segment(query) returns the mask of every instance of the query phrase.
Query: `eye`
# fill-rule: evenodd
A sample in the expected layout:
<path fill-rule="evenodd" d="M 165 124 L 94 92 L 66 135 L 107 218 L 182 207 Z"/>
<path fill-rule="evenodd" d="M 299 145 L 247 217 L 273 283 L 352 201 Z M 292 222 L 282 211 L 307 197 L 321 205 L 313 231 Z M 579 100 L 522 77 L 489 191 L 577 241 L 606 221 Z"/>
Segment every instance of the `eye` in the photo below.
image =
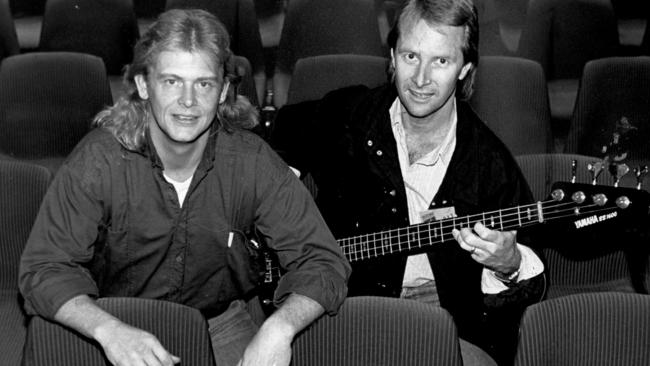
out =
<path fill-rule="evenodd" d="M 449 63 L 448 59 L 444 58 L 440 58 L 439 57 L 438 62 L 441 65 L 445 65 Z"/>
<path fill-rule="evenodd" d="M 169 79 L 165 79 L 164 82 L 167 86 L 168 85 L 172 86 L 177 84 L 177 80 L 175 79 L 171 79 L 171 78 Z"/>
<path fill-rule="evenodd" d="M 417 59 L 417 57 L 415 53 L 409 52 L 404 55 L 404 58 L 408 61 L 412 61 Z"/>
<path fill-rule="evenodd" d="M 214 83 L 210 81 L 201 81 L 198 83 L 198 87 L 204 89 L 210 88 L 214 86 Z"/>

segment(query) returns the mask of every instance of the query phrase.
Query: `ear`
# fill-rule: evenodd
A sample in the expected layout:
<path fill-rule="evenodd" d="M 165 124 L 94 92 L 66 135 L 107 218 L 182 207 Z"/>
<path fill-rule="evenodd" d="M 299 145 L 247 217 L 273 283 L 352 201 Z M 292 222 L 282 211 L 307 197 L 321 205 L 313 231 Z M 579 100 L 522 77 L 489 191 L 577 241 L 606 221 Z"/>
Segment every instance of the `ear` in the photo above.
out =
<path fill-rule="evenodd" d="M 223 104 L 225 101 L 227 97 L 229 89 L 230 83 L 228 80 L 226 80 L 222 88 L 222 90 L 220 96 L 219 104 Z"/>
<path fill-rule="evenodd" d="M 134 79 L 139 96 L 143 99 L 148 99 L 148 90 L 146 80 L 143 74 L 138 74 L 134 76 Z"/>
<path fill-rule="evenodd" d="M 395 53 L 394 48 L 391 48 L 390 51 L 391 61 L 390 59 L 391 65 L 394 71 L 395 67 Z"/>
<path fill-rule="evenodd" d="M 473 67 L 473 63 L 469 62 L 463 66 L 459 75 L 458 80 L 463 80 L 469 72 Z"/>

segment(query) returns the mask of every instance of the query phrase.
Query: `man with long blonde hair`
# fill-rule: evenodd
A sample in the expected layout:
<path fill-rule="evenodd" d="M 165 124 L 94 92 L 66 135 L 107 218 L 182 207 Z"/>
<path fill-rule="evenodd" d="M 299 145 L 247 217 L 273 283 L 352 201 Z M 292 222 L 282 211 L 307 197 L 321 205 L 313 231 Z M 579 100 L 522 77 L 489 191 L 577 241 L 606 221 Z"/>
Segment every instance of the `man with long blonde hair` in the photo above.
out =
<path fill-rule="evenodd" d="M 306 189 L 276 154 L 258 137 L 244 129 L 256 124 L 257 113 L 246 98 L 236 94 L 236 81 L 227 32 L 214 16 L 202 10 L 172 10 L 162 14 L 135 46 L 134 59 L 124 75 L 131 92 L 96 116 L 97 127 L 84 138 L 58 172 L 44 200 L 21 260 L 20 285 L 27 311 L 64 324 L 97 341 L 113 365 L 170 365 L 183 361 L 168 352 L 153 335 L 129 325 L 98 307 L 93 299 L 112 296 L 149 298 L 177 302 L 199 309 L 208 320 L 216 360 L 218 365 L 288 365 L 291 358 L 291 343 L 295 334 L 324 312 L 335 313 L 345 297 L 350 269 Z M 258 329 L 245 307 L 260 281 L 263 244 L 276 253 L 285 272 L 275 293 L 276 310 Z M 255 241 L 254 233 L 265 239 Z"/>

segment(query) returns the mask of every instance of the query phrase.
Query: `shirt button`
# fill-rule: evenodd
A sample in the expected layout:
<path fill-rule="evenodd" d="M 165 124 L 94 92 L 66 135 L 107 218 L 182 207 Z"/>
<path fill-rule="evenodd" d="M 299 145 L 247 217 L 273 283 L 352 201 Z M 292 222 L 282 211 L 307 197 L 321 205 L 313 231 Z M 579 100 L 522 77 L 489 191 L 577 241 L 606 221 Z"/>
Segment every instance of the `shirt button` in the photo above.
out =
<path fill-rule="evenodd" d="M 184 259 L 184 258 L 183 254 L 179 254 L 176 258 L 176 260 L 178 263 L 182 263 Z"/>
<path fill-rule="evenodd" d="M 377 156 L 382 156 L 383 154 L 384 153 L 380 150 L 377 150 L 376 153 Z"/>
<path fill-rule="evenodd" d="M 392 208 L 391 211 L 392 213 L 396 213 L 397 211 L 397 209 L 396 208 Z"/>
<path fill-rule="evenodd" d="M 369 147 L 373 146 L 373 141 L 372 140 L 368 140 L 367 143 L 367 144 Z"/>
<path fill-rule="evenodd" d="M 391 190 L 389 193 L 390 195 L 394 197 L 395 195 L 396 197 L 396 190 Z"/>

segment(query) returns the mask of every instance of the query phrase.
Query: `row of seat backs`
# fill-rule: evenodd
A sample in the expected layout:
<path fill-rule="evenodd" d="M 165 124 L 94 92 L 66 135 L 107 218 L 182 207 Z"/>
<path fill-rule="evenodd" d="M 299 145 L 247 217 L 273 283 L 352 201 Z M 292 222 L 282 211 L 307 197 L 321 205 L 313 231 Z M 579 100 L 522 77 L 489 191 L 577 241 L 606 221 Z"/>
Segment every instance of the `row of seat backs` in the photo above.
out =
<path fill-rule="evenodd" d="M 89 54 L 70 52 L 53 52 L 34 52 L 15 55 L 5 58 L 0 64 L 0 125 L 4 131 L 0 136 L 0 153 L 14 158 L 38 160 L 55 170 L 56 165 L 71 152 L 74 147 L 89 130 L 94 116 L 104 108 L 113 104 L 111 88 L 104 64 L 101 58 Z M 239 92 L 249 97 L 253 103 L 257 104 L 255 87 L 251 74 L 251 66 L 244 57 L 235 56 L 234 60 L 235 66 L 243 77 Z"/>
<path fill-rule="evenodd" d="M 462 365 L 456 329 L 451 317 L 444 309 L 409 300 L 372 297 L 347 298 L 336 317 L 323 316 L 297 336 L 292 348 L 292 365 L 296 366 L 425 365 Z M 585 293 L 541 302 L 531 306 L 525 311 L 520 327 L 519 343 L 514 364 L 518 366 L 642 366 L 650 363 L 650 295 L 611 293 Z M 209 336 L 206 323 L 197 310 L 177 304 L 153 300 L 121 298 L 104 298 L 97 302 L 110 312 L 134 325 L 156 334 L 166 348 L 181 358 L 183 364 L 200 365 L 213 365 Z M 59 364 L 93 366 L 107 364 L 99 347 L 67 329 L 37 317 L 30 324 L 24 362 L 26 366 Z"/>
<path fill-rule="evenodd" d="M 120 75 L 124 66 L 131 62 L 133 55 L 133 47 L 139 36 L 138 22 L 134 8 L 133 0 L 102 0 L 92 1 L 70 0 L 48 0 L 45 5 L 38 50 L 43 51 L 63 51 L 87 53 L 101 57 L 110 75 Z M 215 14 L 222 22 L 231 36 L 231 48 L 235 54 L 242 55 L 248 59 L 254 72 L 264 72 L 264 55 L 253 0 L 167 0 L 164 9 L 183 8 L 200 8 Z M 13 32 L 11 54 L 15 54 L 18 46 L 7 0 L 0 2 L 0 16 L 12 22 L 2 22 L 2 27 L 7 29 L 3 34 Z"/>
<path fill-rule="evenodd" d="M 650 161 L 650 144 L 644 142 L 650 141 L 650 111 L 647 107 L 650 102 L 650 56 L 617 57 L 592 60 L 586 64 L 565 148 L 563 152 L 594 156 L 602 155 L 602 146 L 611 140 L 618 121 L 624 116 L 636 129 L 629 134 L 633 137 L 629 158 L 639 162 Z M 486 123 L 506 144 L 514 155 L 553 152 L 551 124 L 547 86 L 543 70 L 537 62 L 516 57 L 498 56 L 485 56 L 480 58 L 475 86 L 475 93 L 469 102 Z M 375 87 L 388 81 L 388 59 L 376 56 L 350 55 L 324 55 L 301 59 L 297 62 L 289 88 L 288 101 L 292 103 L 318 99 L 330 91 L 345 86 L 360 84 Z"/>
<path fill-rule="evenodd" d="M 550 116 L 546 84 L 541 67 L 533 61 L 517 58 L 501 56 L 485 56 L 479 61 L 475 92 L 470 103 L 491 129 L 502 139 L 515 155 L 530 153 L 545 153 L 550 151 L 552 141 Z M 322 98 L 327 92 L 346 86 L 361 84 L 372 88 L 389 82 L 388 67 L 389 61 L 385 57 L 361 55 L 323 55 L 299 59 L 296 65 L 289 88 L 288 99 L 289 104 Z"/>

